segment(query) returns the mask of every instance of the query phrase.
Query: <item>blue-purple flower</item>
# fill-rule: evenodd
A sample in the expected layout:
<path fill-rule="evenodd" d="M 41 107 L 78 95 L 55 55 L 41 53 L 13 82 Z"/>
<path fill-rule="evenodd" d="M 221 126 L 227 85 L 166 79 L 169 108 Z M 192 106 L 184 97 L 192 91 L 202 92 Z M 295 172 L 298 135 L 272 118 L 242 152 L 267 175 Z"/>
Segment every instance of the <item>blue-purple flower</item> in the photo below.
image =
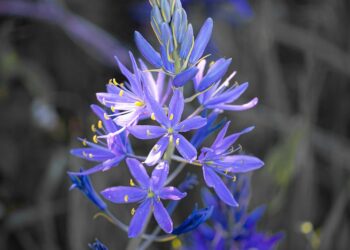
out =
<path fill-rule="evenodd" d="M 145 162 L 148 165 L 154 165 L 159 161 L 170 143 L 175 144 L 178 151 L 186 160 L 192 161 L 196 159 L 197 155 L 197 150 L 184 136 L 179 134 L 203 127 L 206 123 L 206 119 L 199 116 L 195 116 L 181 121 L 181 117 L 184 109 L 184 100 L 182 92 L 179 90 L 175 90 L 168 107 L 168 114 L 166 114 L 162 106 L 158 103 L 146 92 L 147 99 L 152 112 L 151 118 L 157 121 L 161 126 L 149 125 L 136 125 L 129 128 L 131 134 L 140 139 L 152 139 L 161 137 L 149 153 Z"/>
<path fill-rule="evenodd" d="M 233 206 L 238 206 L 238 204 L 222 180 L 219 175 L 221 175 L 232 178 L 231 174 L 248 172 L 262 167 L 264 164 L 261 160 L 253 156 L 232 154 L 235 151 L 232 146 L 241 135 L 250 132 L 254 127 L 250 127 L 238 133 L 232 134 L 226 137 L 225 136 L 230 123 L 228 122 L 218 134 L 214 142 L 210 148 L 203 148 L 199 157 L 198 160 L 202 165 L 204 179 L 207 185 L 208 186 L 213 188 L 221 200 L 227 204 Z"/>
<path fill-rule="evenodd" d="M 143 165 L 137 159 L 128 158 L 126 161 L 130 172 L 138 184 L 140 186 L 135 186 L 135 182 L 131 181 L 131 187 L 125 186 L 112 187 L 104 190 L 101 193 L 104 197 L 112 202 L 120 204 L 138 202 L 140 204 L 136 211 L 132 210 L 133 216 L 130 224 L 128 233 L 129 237 L 135 237 L 139 235 L 144 227 L 149 214 L 153 212 L 155 218 L 160 227 L 167 233 L 171 233 L 173 229 L 173 224 L 171 218 L 160 200 L 179 200 L 185 197 L 187 193 L 183 193 L 174 187 L 163 187 L 168 176 L 169 170 L 168 162 L 164 161 L 158 164 L 153 171 L 150 179 Z"/>
<path fill-rule="evenodd" d="M 145 99 L 144 88 L 149 89 L 156 100 L 161 102 L 161 97 L 163 96 L 164 74 L 160 72 L 156 81 L 154 79 L 143 62 L 141 61 L 142 70 L 140 70 L 132 53 L 130 51 L 130 56 L 133 69 L 133 73 L 116 58 L 118 64 L 121 72 L 126 77 L 127 81 L 119 83 L 113 78 L 107 86 L 107 93 L 97 93 L 97 98 L 102 104 L 111 109 L 113 113 L 110 117 L 114 120 L 116 124 L 122 127 L 119 131 L 121 131 L 132 124 L 136 124 L 139 119 L 147 117 L 150 115 L 147 107 L 147 103 Z"/>
<path fill-rule="evenodd" d="M 249 109 L 254 107 L 258 102 L 258 98 L 254 98 L 250 101 L 248 103 L 235 105 L 231 103 L 236 101 L 246 90 L 250 84 L 246 83 L 239 85 L 235 84 L 230 87 L 230 83 L 231 79 L 235 76 L 236 72 L 233 72 L 227 79 L 222 82 L 222 78 L 226 73 L 231 60 L 219 59 L 209 69 L 204 77 L 204 70 L 206 65 L 206 61 L 204 60 L 198 65 L 199 71 L 194 79 L 194 83 L 195 87 L 198 91 L 202 91 L 207 89 L 204 93 L 198 96 L 198 100 L 202 106 L 208 109 L 215 109 L 233 111 L 241 111 Z"/>
<path fill-rule="evenodd" d="M 70 174 L 69 173 L 70 180 L 71 178 L 72 184 L 70 190 L 74 189 L 78 189 L 79 190 L 91 201 L 101 210 L 103 211 L 108 207 L 105 203 L 96 192 L 93 187 L 90 180 L 89 176 L 85 175 L 77 176 Z M 81 169 L 81 172 L 83 172 L 83 169 Z"/>
<path fill-rule="evenodd" d="M 89 248 L 93 250 L 108 250 L 108 249 L 102 242 L 97 239 L 96 238 L 95 242 L 94 242 L 90 244 L 89 243 Z"/>
<path fill-rule="evenodd" d="M 109 117 L 105 111 L 100 107 L 96 105 L 91 105 L 91 107 L 94 112 L 100 119 L 97 123 L 97 125 L 93 124 L 91 128 L 94 133 L 95 133 L 92 138 L 92 142 L 88 141 L 85 139 L 80 139 L 85 147 L 81 148 L 72 149 L 71 152 L 72 155 L 94 162 L 99 162 L 99 164 L 87 170 L 80 172 L 70 172 L 70 174 L 81 175 L 91 174 L 96 172 L 109 170 L 110 168 L 115 167 L 124 159 L 130 151 L 130 146 L 127 138 L 125 132 L 118 134 L 115 133 L 119 128 Z"/>

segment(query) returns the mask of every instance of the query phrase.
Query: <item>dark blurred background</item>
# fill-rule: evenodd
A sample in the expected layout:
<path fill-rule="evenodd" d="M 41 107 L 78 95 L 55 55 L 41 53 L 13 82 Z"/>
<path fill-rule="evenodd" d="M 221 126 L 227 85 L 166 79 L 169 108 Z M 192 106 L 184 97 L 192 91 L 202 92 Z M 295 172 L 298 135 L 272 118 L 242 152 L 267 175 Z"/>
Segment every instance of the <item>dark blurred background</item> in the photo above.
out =
<path fill-rule="evenodd" d="M 279 249 L 349 249 L 350 245 L 350 70 L 350 2 L 346 0 L 292 0 L 288 1 L 266 0 L 250 0 L 252 13 L 240 13 L 227 1 L 218 1 L 214 9 L 204 7 L 205 0 L 197 0 L 186 6 L 190 20 L 197 31 L 207 16 L 212 15 L 215 20 L 212 48 L 217 56 L 233 57 L 231 71 L 238 70 L 236 80 L 241 83 L 249 80 L 250 87 L 244 98 L 259 97 L 260 103 L 256 109 L 230 115 L 232 122 L 231 130 L 236 131 L 251 125 L 256 125 L 255 131 L 239 140 L 245 150 L 262 158 L 267 165 L 253 174 L 253 192 L 251 207 L 267 203 L 268 211 L 259 227 L 262 231 L 271 232 L 283 231 L 287 234 Z M 76 170 L 85 163 L 70 156 L 69 149 L 78 146 L 76 136 L 91 136 L 90 126 L 95 120 L 90 111 L 89 104 L 96 103 L 95 92 L 102 91 L 110 78 L 121 78 L 112 58 L 115 53 L 127 64 L 126 50 L 131 49 L 138 55 L 133 42 L 133 31 L 136 29 L 153 38 L 148 20 L 142 21 L 142 9 L 139 4 L 147 1 L 77 0 L 26 1 L 0 0 L 0 219 L 0 249 L 87 249 L 87 244 L 97 237 L 112 249 L 124 249 L 127 239 L 126 234 L 101 218 L 92 220 L 97 209 L 76 190 L 69 192 L 70 182 L 66 174 L 67 169 Z M 91 176 L 97 190 L 120 183 L 128 172 L 122 167 Z M 174 218 L 175 223 L 193 208 L 193 203 L 181 205 Z M 128 221 L 129 211 L 123 205 L 114 209 L 118 217 Z M 310 234 L 304 234 L 300 227 L 304 221 L 312 222 L 314 231 Z M 165 245 L 154 245 L 163 250 Z"/>

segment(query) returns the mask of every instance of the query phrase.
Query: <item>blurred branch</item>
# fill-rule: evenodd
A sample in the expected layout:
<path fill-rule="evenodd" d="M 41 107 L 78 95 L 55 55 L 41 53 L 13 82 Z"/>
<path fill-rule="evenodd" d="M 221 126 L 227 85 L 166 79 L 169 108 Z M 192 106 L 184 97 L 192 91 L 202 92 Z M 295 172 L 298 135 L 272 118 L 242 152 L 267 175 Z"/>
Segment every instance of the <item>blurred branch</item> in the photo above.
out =
<path fill-rule="evenodd" d="M 79 43 L 84 48 L 86 52 L 94 57 L 99 57 L 102 62 L 114 67 L 115 63 L 114 56 L 117 55 L 121 61 L 126 62 L 128 57 L 127 49 L 108 33 L 82 17 L 76 15 L 56 4 L 52 4 L 45 2 L 34 3 L 21 1 L 12 1 L 7 0 L 7 1 L 0 2 L 0 15 L 16 16 L 35 19 L 49 22 L 58 26 L 66 32 L 71 38 Z"/>
<path fill-rule="evenodd" d="M 350 76 L 350 54 L 345 51 L 343 51 L 330 42 L 329 42 L 313 32 L 286 23 L 282 21 L 278 21 L 272 22 L 273 27 L 270 29 L 274 30 L 274 33 L 276 41 L 295 48 L 300 49 L 305 53 L 312 52 L 315 57 L 325 62 L 335 69 L 348 76 Z"/>

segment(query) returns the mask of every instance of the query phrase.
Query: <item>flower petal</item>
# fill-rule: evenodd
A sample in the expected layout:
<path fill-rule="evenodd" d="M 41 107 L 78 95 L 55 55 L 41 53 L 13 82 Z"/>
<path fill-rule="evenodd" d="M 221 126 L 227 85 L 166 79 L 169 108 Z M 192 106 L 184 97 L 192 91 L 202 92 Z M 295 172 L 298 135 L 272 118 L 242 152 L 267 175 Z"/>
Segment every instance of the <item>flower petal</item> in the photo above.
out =
<path fill-rule="evenodd" d="M 228 121 L 220 131 L 217 136 L 213 144 L 212 143 L 212 148 L 215 148 L 216 146 L 217 145 L 222 141 L 225 135 L 230 124 L 230 121 Z"/>
<path fill-rule="evenodd" d="M 185 85 L 186 83 L 194 78 L 198 72 L 198 68 L 194 67 L 192 67 L 182 72 L 177 75 L 176 76 L 173 81 L 173 85 L 176 87 L 181 87 Z"/>
<path fill-rule="evenodd" d="M 210 106 L 212 105 L 205 106 L 208 108 L 215 108 L 223 110 L 236 111 L 244 111 L 252 108 L 256 106 L 258 102 L 258 98 L 256 97 L 249 102 L 244 104 L 238 105 L 229 105 L 225 104 L 217 105 Z"/>
<path fill-rule="evenodd" d="M 146 199 L 143 203 L 142 202 L 138 208 L 137 208 L 136 212 L 131 220 L 128 232 L 128 237 L 131 238 L 137 237 L 142 231 L 145 225 L 145 223 L 151 210 L 152 199 Z"/>
<path fill-rule="evenodd" d="M 163 128 L 159 126 L 145 125 L 134 125 L 136 126 L 129 127 L 128 130 L 132 135 L 139 139 L 151 139 L 158 138 L 166 133 L 167 131 Z"/>
<path fill-rule="evenodd" d="M 127 203 L 132 203 L 137 202 L 143 199 L 147 196 L 147 191 L 143 189 L 136 187 L 119 186 L 117 187 L 112 187 L 105 189 L 101 191 L 101 195 L 106 199 L 114 203 L 120 204 Z"/>
<path fill-rule="evenodd" d="M 135 31 L 135 41 L 138 48 L 141 53 L 151 64 L 157 68 L 161 68 L 162 66 L 162 62 L 159 53 L 155 51 L 155 50 L 148 42 L 139 32 Z"/>
<path fill-rule="evenodd" d="M 234 144 L 241 135 L 251 132 L 254 128 L 254 126 L 251 126 L 237 133 L 232 134 L 223 139 L 219 142 L 216 144 L 215 149 L 217 153 L 224 153 L 230 146 Z M 217 151 L 219 150 L 220 152 Z"/>
<path fill-rule="evenodd" d="M 207 119 L 203 117 L 199 116 L 195 116 L 195 117 L 190 118 L 183 121 L 177 125 L 177 128 L 182 132 L 187 132 L 191 130 L 198 129 L 206 125 L 207 121 Z"/>
<path fill-rule="evenodd" d="M 224 158 L 224 162 L 230 163 L 231 167 L 227 169 L 229 171 L 235 173 L 244 173 L 258 169 L 264 166 L 264 162 L 259 159 L 259 158 L 251 156 L 243 155 L 233 155 L 231 156 L 227 156 Z"/>
<path fill-rule="evenodd" d="M 167 233 L 171 233 L 173 229 L 173 223 L 167 211 L 164 207 L 161 201 L 159 201 L 156 199 L 155 198 L 153 203 L 154 205 L 154 215 L 156 220 L 161 228 Z"/>
<path fill-rule="evenodd" d="M 185 197 L 187 194 L 186 192 L 182 192 L 178 189 L 174 187 L 166 187 L 160 190 L 159 195 L 161 199 L 174 200 L 179 200 Z"/>
<path fill-rule="evenodd" d="M 151 180 L 152 180 L 153 191 L 157 191 L 161 189 L 163 187 L 168 175 L 169 171 L 169 166 L 167 162 L 165 161 L 161 162 L 153 169 Z"/>
<path fill-rule="evenodd" d="M 150 110 L 149 111 L 154 114 L 154 118 L 161 124 L 166 127 L 170 124 L 168 119 L 164 111 L 162 105 L 157 102 L 149 92 L 146 88 L 145 90 L 145 95 L 147 103 L 147 107 L 148 106 Z"/>
<path fill-rule="evenodd" d="M 215 62 L 214 65 L 212 65 L 207 73 L 203 78 L 197 89 L 199 92 L 203 91 L 209 87 L 213 84 L 217 82 L 225 75 L 232 60 L 233 59 L 227 59 L 227 60 L 222 58 Z"/>
<path fill-rule="evenodd" d="M 139 184 L 141 187 L 148 188 L 150 185 L 149 177 L 142 163 L 141 164 L 138 160 L 131 158 L 127 158 L 126 161 L 127 164 L 130 172 L 131 174 Z"/>
<path fill-rule="evenodd" d="M 236 87 L 232 87 L 231 89 L 224 90 L 226 91 L 222 93 L 217 95 L 209 100 L 205 102 L 205 105 L 216 105 L 222 103 L 230 103 L 236 100 L 245 92 L 249 85 L 247 82 Z"/>
<path fill-rule="evenodd" d="M 102 171 L 106 171 L 113 167 L 114 167 L 118 166 L 121 161 L 125 158 L 124 154 L 123 156 L 119 156 L 109 160 L 105 161 L 102 163 L 91 168 L 90 169 L 79 172 L 68 172 L 69 174 L 74 175 L 89 175 L 98 172 Z"/>
<path fill-rule="evenodd" d="M 145 159 L 145 164 L 151 166 L 155 165 L 159 161 L 166 150 L 169 143 L 169 138 L 166 136 L 165 136 L 161 138 L 151 150 L 147 157 L 146 161 Z"/>
<path fill-rule="evenodd" d="M 79 148 L 73 149 L 69 152 L 73 155 L 90 161 L 95 161 L 99 162 L 107 160 L 115 157 L 115 155 L 106 148 L 98 147 L 100 148 Z"/>
<path fill-rule="evenodd" d="M 174 93 L 169 104 L 169 120 L 171 121 L 171 125 L 173 126 L 178 123 L 181 119 L 182 114 L 184 109 L 184 100 L 182 92 L 180 90 L 176 89 L 174 92 Z"/>
<path fill-rule="evenodd" d="M 221 179 L 211 168 L 203 166 L 203 173 L 204 179 L 207 185 L 210 187 L 214 188 L 214 189 L 216 193 L 222 201 L 229 205 L 234 207 L 238 206 L 238 204 L 229 190 L 225 185 Z"/>
<path fill-rule="evenodd" d="M 180 134 L 179 134 L 174 135 L 174 136 L 176 147 L 180 154 L 187 160 L 192 161 L 196 159 L 197 155 L 197 151 L 195 147 L 183 136 Z"/>
<path fill-rule="evenodd" d="M 196 38 L 194 47 L 191 54 L 190 59 L 190 63 L 194 63 L 198 61 L 203 54 L 206 48 L 211 36 L 213 27 L 213 20 L 210 18 L 208 18 L 203 25 Z"/>

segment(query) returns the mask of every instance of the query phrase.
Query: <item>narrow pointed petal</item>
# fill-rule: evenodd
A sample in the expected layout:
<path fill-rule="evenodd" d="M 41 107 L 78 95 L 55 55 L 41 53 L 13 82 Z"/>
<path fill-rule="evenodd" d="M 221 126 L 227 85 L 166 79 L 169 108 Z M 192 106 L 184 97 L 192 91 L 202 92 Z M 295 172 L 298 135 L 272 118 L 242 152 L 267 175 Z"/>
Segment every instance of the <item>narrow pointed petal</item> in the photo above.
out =
<path fill-rule="evenodd" d="M 154 118 L 161 124 L 166 127 L 170 124 L 168 119 L 164 111 L 162 106 L 158 103 L 157 102 L 149 92 L 149 91 L 145 89 L 145 95 L 147 103 L 147 107 L 148 106 L 150 110 L 149 111 L 154 114 Z"/>
<path fill-rule="evenodd" d="M 209 70 L 208 72 L 203 78 L 197 89 L 199 91 L 203 91 L 209 87 L 213 84 L 217 82 L 225 75 L 232 60 L 230 59 L 227 60 L 223 59 L 219 59 Z"/>
<path fill-rule="evenodd" d="M 159 195 L 161 199 L 170 200 L 179 200 L 185 197 L 187 194 L 186 192 L 182 192 L 176 188 L 174 187 L 166 187 L 160 190 Z"/>
<path fill-rule="evenodd" d="M 168 175 L 169 171 L 169 166 L 167 162 L 163 161 L 164 162 L 160 162 L 154 169 L 152 173 L 152 177 L 151 177 L 153 189 L 154 191 L 158 191 L 159 190 L 163 187 Z"/>
<path fill-rule="evenodd" d="M 196 159 L 197 155 L 197 151 L 195 147 L 183 136 L 181 134 L 177 134 L 174 136 L 176 147 L 180 154 L 187 160 L 192 161 Z"/>
<path fill-rule="evenodd" d="M 126 161 L 127 164 L 130 172 L 131 174 L 141 187 L 148 188 L 150 185 L 149 177 L 143 165 L 138 160 L 130 158 L 127 158 Z"/>
<path fill-rule="evenodd" d="M 185 85 L 186 83 L 194 78 L 198 72 L 198 69 L 196 67 L 192 67 L 180 73 L 174 78 L 173 85 L 176 87 L 181 87 Z"/>
<path fill-rule="evenodd" d="M 113 167 L 114 167 L 118 166 L 121 161 L 125 158 L 124 156 L 120 156 L 106 161 L 89 169 L 79 172 L 68 172 L 69 174 L 74 175 L 89 175 L 98 172 L 102 171 L 106 171 Z"/>
<path fill-rule="evenodd" d="M 222 140 L 215 146 L 215 148 L 220 150 L 222 153 L 227 150 L 230 146 L 234 144 L 241 135 L 251 132 L 255 127 L 253 126 L 251 126 L 237 133 L 231 134 L 233 135 L 228 136 Z"/>
<path fill-rule="evenodd" d="M 187 132 L 191 130 L 198 129 L 206 125 L 207 121 L 207 119 L 203 117 L 199 116 L 195 116 L 195 117 L 190 118 L 183 121 L 177 125 L 177 128 L 182 132 Z"/>
<path fill-rule="evenodd" d="M 136 31 L 135 34 L 135 41 L 138 48 L 142 55 L 154 66 L 158 68 L 160 68 L 162 67 L 162 63 L 161 58 L 158 52 L 157 53 L 154 49 L 140 33 Z"/>
<path fill-rule="evenodd" d="M 128 130 L 132 135 L 139 139 L 151 139 L 158 138 L 165 134 L 167 132 L 166 129 L 163 128 L 159 126 L 147 125 L 134 125 L 136 126 L 129 127 Z"/>
<path fill-rule="evenodd" d="M 120 204 L 127 203 L 132 203 L 137 202 L 144 199 L 147 195 L 147 191 L 143 189 L 136 187 L 119 186 L 117 187 L 112 187 L 105 189 L 101 191 L 101 195 L 106 199 L 114 203 Z"/>
<path fill-rule="evenodd" d="M 111 120 L 113 119 L 106 119 L 106 115 L 105 117 L 106 111 L 97 105 L 91 105 L 91 108 L 93 111 L 99 118 L 103 123 L 104 126 L 108 133 L 112 133 L 118 130 L 118 128 L 116 124 Z"/>
<path fill-rule="evenodd" d="M 200 59 L 204 52 L 211 37 L 213 26 L 213 20 L 210 18 L 208 18 L 203 25 L 196 38 L 194 48 L 191 54 L 190 59 L 190 63 L 192 63 L 192 64 L 196 62 Z"/>
<path fill-rule="evenodd" d="M 73 149 L 69 152 L 73 155 L 90 161 L 95 161 L 99 162 L 107 160 L 115 157 L 115 155 L 107 149 L 105 148 L 100 147 L 98 148 L 79 148 Z"/>
<path fill-rule="evenodd" d="M 215 148 L 216 146 L 217 145 L 222 141 L 225 135 L 230 124 L 230 121 L 228 121 L 220 131 L 217 136 L 213 144 L 212 143 L 212 148 Z"/>
<path fill-rule="evenodd" d="M 264 164 L 264 162 L 259 159 L 259 158 L 251 156 L 243 155 L 231 155 L 233 156 L 229 156 L 225 157 L 224 162 L 230 163 L 231 167 L 227 169 L 229 171 L 235 173 L 244 173 L 255 170 L 261 168 Z"/>
<path fill-rule="evenodd" d="M 161 138 L 151 150 L 147 157 L 146 161 L 145 159 L 145 164 L 152 166 L 159 162 L 159 161 L 166 150 L 169 143 L 169 138 L 165 136 Z"/>
<path fill-rule="evenodd" d="M 216 97 L 212 98 L 212 99 L 205 102 L 205 105 L 213 105 L 223 103 L 230 103 L 236 100 L 245 92 L 249 85 L 247 82 L 236 87 L 231 90 L 226 91 Z"/>
<path fill-rule="evenodd" d="M 178 123 L 181 119 L 182 114 L 184 109 L 184 98 L 182 93 L 180 90 L 176 89 L 171 99 L 169 106 L 169 119 L 171 124 L 174 125 Z"/>
<path fill-rule="evenodd" d="M 142 231 L 145 225 L 145 223 L 151 210 L 152 199 L 146 199 L 143 203 L 142 202 L 138 208 L 137 208 L 136 212 L 133 217 L 130 223 L 128 234 L 128 237 L 131 238 L 137 237 Z"/>
<path fill-rule="evenodd" d="M 256 106 L 258 102 L 258 98 L 255 97 L 255 98 L 250 101 L 250 102 L 240 105 L 229 105 L 223 104 L 219 105 L 207 106 L 207 108 L 215 108 L 223 110 L 236 111 L 244 111 L 252 108 Z"/>
<path fill-rule="evenodd" d="M 222 201 L 229 205 L 234 207 L 238 206 L 238 204 L 230 191 L 225 185 L 221 179 L 211 168 L 203 166 L 203 173 L 204 179 L 207 185 L 210 187 L 214 188 L 214 189 L 216 193 Z"/>
<path fill-rule="evenodd" d="M 160 227 L 167 233 L 171 233 L 173 229 L 173 224 L 171 219 L 167 211 L 164 207 L 161 201 L 159 201 L 156 199 L 155 198 L 153 203 L 154 205 L 154 215 L 157 222 Z"/>

